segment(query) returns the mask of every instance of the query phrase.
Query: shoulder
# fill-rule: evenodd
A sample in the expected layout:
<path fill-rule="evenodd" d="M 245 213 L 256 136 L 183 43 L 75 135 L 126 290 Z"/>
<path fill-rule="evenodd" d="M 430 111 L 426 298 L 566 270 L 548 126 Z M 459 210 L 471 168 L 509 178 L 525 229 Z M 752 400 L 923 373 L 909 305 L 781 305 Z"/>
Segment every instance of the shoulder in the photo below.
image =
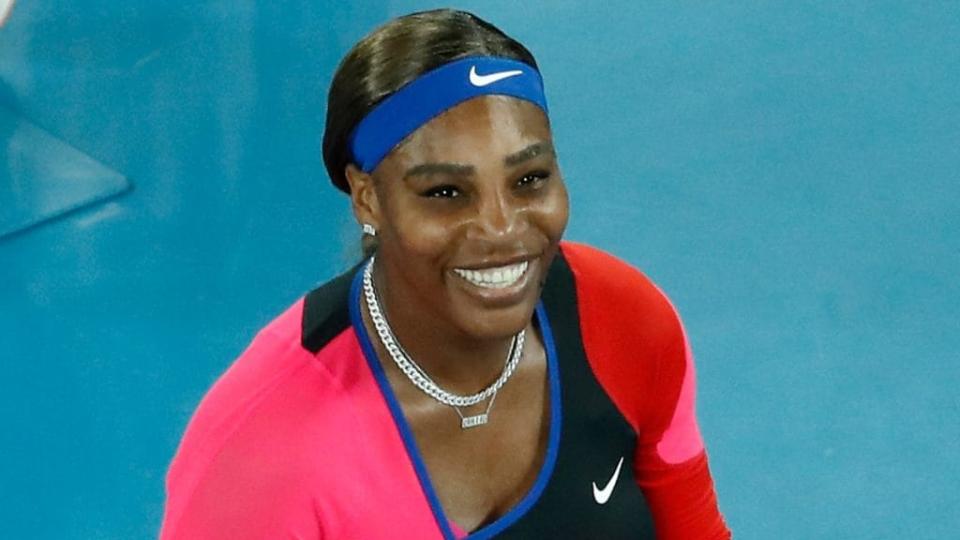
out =
<path fill-rule="evenodd" d="M 195 508 L 205 500 L 204 486 L 220 483 L 243 469 L 232 456 L 232 448 L 244 445 L 255 437 L 246 435 L 255 431 L 267 434 L 261 418 L 271 399 L 280 394 L 308 368 L 307 360 L 300 352 L 298 327 L 303 305 L 302 297 L 259 331 L 241 354 L 215 382 L 200 401 L 190 420 L 166 475 L 167 496 L 161 538 L 184 537 L 174 532 L 190 521 L 190 509 Z M 223 468 L 221 463 L 234 463 L 227 473 L 210 472 Z"/>
<path fill-rule="evenodd" d="M 682 328 L 678 314 L 668 297 L 654 282 L 639 269 L 612 255 L 594 247 L 579 243 L 562 242 L 561 252 L 574 277 L 578 309 L 583 330 L 587 332 L 602 331 L 608 335 L 612 332 L 619 333 L 625 345 L 644 343 L 643 349 L 674 346 L 682 336 Z"/>
<path fill-rule="evenodd" d="M 167 476 L 168 490 L 185 482 L 189 483 L 220 450 L 237 430 L 254 415 L 265 399 L 307 366 L 309 355 L 304 355 L 300 343 L 299 327 L 304 302 L 301 298 L 260 330 L 240 354 L 217 379 L 203 397 L 190 419 Z"/>
<path fill-rule="evenodd" d="M 260 330 L 236 359 L 218 378 L 202 399 L 189 424 L 184 438 L 186 442 L 194 436 L 214 430 L 214 424 L 225 421 L 229 417 L 237 415 L 239 410 L 248 410 L 251 404 L 260 399 L 274 387 L 290 376 L 292 372 L 303 367 L 308 360 L 308 356 L 303 354 L 300 345 L 300 322 L 302 318 L 304 298 L 300 298 Z"/>
<path fill-rule="evenodd" d="M 276 392 L 289 392 L 291 385 L 302 384 L 312 378 L 328 376 L 330 366 L 319 366 L 322 362 L 333 363 L 338 355 L 334 353 L 345 347 L 338 346 L 338 339 L 350 325 L 347 304 L 351 273 L 345 273 L 317 287 L 301 297 L 258 331 L 254 338 L 212 386 L 201 401 L 189 423 L 178 454 L 191 453 L 191 441 L 226 436 L 259 408 Z M 202 446 L 206 448 L 212 447 L 208 439 Z"/>
<path fill-rule="evenodd" d="M 349 277 L 340 276 L 318 287 L 296 301 L 258 331 L 250 343 L 206 393 L 190 419 L 166 478 L 168 497 L 167 519 L 176 520 L 201 485 L 218 482 L 227 477 L 238 479 L 268 463 L 291 467 L 304 457 L 299 455 L 301 449 L 290 444 L 308 421 L 321 426 L 326 422 L 335 422 L 342 415 L 343 389 L 338 377 L 349 376 L 338 371 L 357 350 L 346 311 Z M 257 473 L 256 481 L 267 480 L 271 475 Z M 253 468 L 246 465 L 252 462 L 261 464 Z"/>
<path fill-rule="evenodd" d="M 636 430 L 652 434 L 665 429 L 680 395 L 682 381 L 687 370 L 687 343 L 680 317 L 666 294 L 643 272 L 626 262 L 597 248 L 573 242 L 562 242 L 561 247 L 562 258 L 572 273 L 582 342 L 590 365 L 601 384 L 621 411 Z"/>

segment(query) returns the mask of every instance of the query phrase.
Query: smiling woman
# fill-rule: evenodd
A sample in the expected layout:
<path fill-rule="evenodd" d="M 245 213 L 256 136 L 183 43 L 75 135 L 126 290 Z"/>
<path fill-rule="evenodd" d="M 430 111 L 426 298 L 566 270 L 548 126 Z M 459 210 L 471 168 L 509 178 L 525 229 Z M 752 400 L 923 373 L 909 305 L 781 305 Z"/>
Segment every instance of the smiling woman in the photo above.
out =
<path fill-rule="evenodd" d="M 329 96 L 323 157 L 333 183 L 350 196 L 354 214 L 370 241 L 362 264 L 306 295 L 266 327 L 208 393 L 192 419 L 169 472 L 162 538 L 604 538 L 717 539 L 731 536 L 719 513 L 694 410 L 694 365 L 679 316 L 663 293 L 636 269 L 598 250 L 561 240 L 569 215 L 568 198 L 554 148 L 543 85 L 534 57 L 523 46 L 479 18 L 461 11 L 435 10 L 394 19 L 364 38 L 347 54 L 334 77 Z"/>

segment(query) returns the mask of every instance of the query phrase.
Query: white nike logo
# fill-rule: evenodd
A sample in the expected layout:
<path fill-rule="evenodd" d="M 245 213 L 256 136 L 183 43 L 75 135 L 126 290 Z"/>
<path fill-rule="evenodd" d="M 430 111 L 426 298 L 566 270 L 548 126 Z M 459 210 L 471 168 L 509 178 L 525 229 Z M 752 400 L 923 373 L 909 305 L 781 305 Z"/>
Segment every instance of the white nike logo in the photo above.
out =
<path fill-rule="evenodd" d="M 601 505 L 606 503 L 609 499 L 611 495 L 619 476 L 624 459 L 625 458 L 621 457 L 614 473 L 606 485 L 602 490 L 598 488 L 596 482 L 592 483 L 593 487 L 593 494 L 596 502 Z"/>
<path fill-rule="evenodd" d="M 497 82 L 504 79 L 522 74 L 523 72 L 519 70 L 506 71 L 493 73 L 486 75 L 481 75 L 477 74 L 475 66 L 472 66 L 469 75 L 469 80 L 474 86 L 481 87 Z"/>

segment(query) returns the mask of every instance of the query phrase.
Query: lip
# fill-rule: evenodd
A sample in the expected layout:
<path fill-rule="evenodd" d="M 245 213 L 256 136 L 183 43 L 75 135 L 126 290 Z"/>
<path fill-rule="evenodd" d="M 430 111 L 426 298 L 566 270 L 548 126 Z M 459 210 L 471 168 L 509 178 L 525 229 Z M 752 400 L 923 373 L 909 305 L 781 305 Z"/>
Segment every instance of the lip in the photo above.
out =
<path fill-rule="evenodd" d="M 470 270 L 477 270 L 477 271 L 517 264 L 526 261 L 531 263 L 539 258 L 539 257 L 527 254 L 523 254 L 507 258 L 494 260 L 490 259 L 483 260 L 478 262 L 465 265 L 456 265 L 455 268 Z"/>
<path fill-rule="evenodd" d="M 524 256 L 516 258 L 487 262 L 482 265 L 470 266 L 456 266 L 461 269 L 479 270 L 524 262 L 529 262 L 526 270 L 516 283 L 508 287 L 500 288 L 492 288 L 475 285 L 457 274 L 451 269 L 448 273 L 457 284 L 457 288 L 470 296 L 491 307 L 503 307 L 518 303 L 526 296 L 528 287 L 534 282 L 539 274 L 539 268 L 540 258 Z"/>

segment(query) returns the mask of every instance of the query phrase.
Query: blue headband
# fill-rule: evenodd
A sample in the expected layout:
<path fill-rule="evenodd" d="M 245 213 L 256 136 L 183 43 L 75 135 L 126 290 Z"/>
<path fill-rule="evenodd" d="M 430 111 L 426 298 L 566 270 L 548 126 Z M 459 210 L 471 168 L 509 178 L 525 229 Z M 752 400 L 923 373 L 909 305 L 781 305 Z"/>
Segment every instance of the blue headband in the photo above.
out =
<path fill-rule="evenodd" d="M 425 123 L 461 102 L 482 95 L 507 95 L 534 103 L 547 113 L 547 106 L 540 74 L 532 67 L 522 62 L 498 57 L 467 57 L 448 63 L 426 73 L 407 84 L 381 102 L 357 125 L 350 139 L 350 145 L 354 160 L 364 172 L 370 173 L 394 147 Z"/>

